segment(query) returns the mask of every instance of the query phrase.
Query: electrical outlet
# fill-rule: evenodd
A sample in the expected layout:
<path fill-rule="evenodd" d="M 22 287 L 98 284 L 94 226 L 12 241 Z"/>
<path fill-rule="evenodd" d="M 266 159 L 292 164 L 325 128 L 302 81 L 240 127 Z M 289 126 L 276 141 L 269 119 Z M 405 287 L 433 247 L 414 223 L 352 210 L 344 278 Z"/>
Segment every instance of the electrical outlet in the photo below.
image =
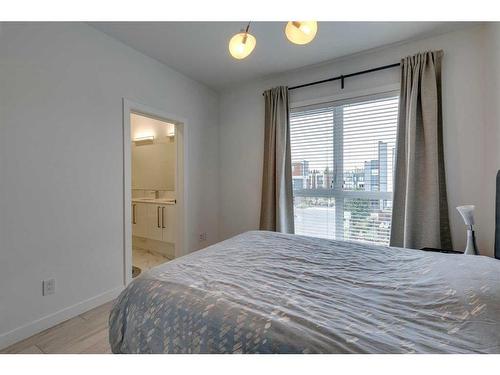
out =
<path fill-rule="evenodd" d="M 42 295 L 44 296 L 52 294 L 56 293 L 55 292 L 55 279 L 52 278 L 52 279 L 43 280 L 42 283 Z"/>
<path fill-rule="evenodd" d="M 199 242 L 203 242 L 207 240 L 207 233 L 205 232 L 201 233 L 199 235 Z"/>

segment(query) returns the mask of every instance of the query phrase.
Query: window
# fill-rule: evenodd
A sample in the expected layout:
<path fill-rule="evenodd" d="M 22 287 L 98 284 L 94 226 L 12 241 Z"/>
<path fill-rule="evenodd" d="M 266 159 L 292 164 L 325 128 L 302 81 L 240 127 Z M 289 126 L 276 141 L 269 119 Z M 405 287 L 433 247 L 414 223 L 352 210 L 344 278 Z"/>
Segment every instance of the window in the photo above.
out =
<path fill-rule="evenodd" d="M 394 163 L 398 107 L 398 96 L 395 92 L 293 109 L 290 116 L 291 150 L 295 224 L 295 233 L 300 234 L 333 239 L 367 242 L 385 245 L 389 243 L 392 208 L 393 167 Z"/>

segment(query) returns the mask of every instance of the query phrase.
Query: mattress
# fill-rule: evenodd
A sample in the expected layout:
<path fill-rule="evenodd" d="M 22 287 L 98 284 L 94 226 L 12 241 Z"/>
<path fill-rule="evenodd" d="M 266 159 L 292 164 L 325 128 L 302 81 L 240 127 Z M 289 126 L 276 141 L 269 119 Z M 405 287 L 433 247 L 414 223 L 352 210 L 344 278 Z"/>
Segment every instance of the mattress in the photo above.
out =
<path fill-rule="evenodd" d="M 500 261 L 488 257 L 446 254 L 338 241 L 260 231 L 251 231 L 159 266 L 135 279 L 120 295 L 111 311 L 109 338 L 113 353 L 500 353 Z"/>

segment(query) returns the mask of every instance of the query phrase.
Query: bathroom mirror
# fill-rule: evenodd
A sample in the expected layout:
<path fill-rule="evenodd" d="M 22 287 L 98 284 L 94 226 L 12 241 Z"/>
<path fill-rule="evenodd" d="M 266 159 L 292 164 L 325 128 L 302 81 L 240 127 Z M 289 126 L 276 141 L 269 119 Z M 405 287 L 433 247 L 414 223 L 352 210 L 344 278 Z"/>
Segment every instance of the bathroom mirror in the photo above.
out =
<path fill-rule="evenodd" d="M 149 144 L 137 145 L 132 142 L 132 189 L 157 190 L 168 190 L 173 191 L 175 188 L 175 141 L 167 139 L 163 142 L 157 142 Z"/>

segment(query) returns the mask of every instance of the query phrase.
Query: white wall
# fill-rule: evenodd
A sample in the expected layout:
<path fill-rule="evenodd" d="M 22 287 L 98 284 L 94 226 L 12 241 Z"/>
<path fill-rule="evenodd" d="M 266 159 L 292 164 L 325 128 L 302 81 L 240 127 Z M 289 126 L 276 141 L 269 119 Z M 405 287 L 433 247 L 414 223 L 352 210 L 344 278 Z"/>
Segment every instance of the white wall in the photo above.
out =
<path fill-rule="evenodd" d="M 484 42 L 485 54 L 485 63 L 483 68 L 485 85 L 485 131 L 483 135 L 484 143 L 483 150 L 485 163 L 481 166 L 484 170 L 485 174 L 489 179 L 496 174 L 500 167 L 500 67 L 500 23 L 496 22 L 488 25 L 485 29 L 485 38 Z M 484 187 L 486 196 L 490 201 L 491 204 L 489 212 L 488 222 L 490 226 L 488 230 L 494 232 L 494 200 L 491 200 L 495 193 L 495 187 L 487 182 Z M 493 151 L 496 151 L 496 159 L 493 155 Z"/>
<path fill-rule="evenodd" d="M 209 89 L 116 41 L 85 24 L 49 23 L 11 24 L 3 23 L 0 33 L 0 347 L 112 298 L 123 285 L 123 186 L 122 97 L 186 118 L 188 131 L 187 145 L 189 154 L 186 169 L 188 184 L 186 203 L 189 238 L 187 245 L 190 252 L 200 247 L 196 234 L 206 230 L 210 244 L 218 239 L 218 95 Z M 41 280 L 56 277 L 56 295 L 41 297 Z"/>
<path fill-rule="evenodd" d="M 493 255 L 493 218 L 495 170 L 500 167 L 497 150 L 498 140 L 490 130 L 498 129 L 498 113 L 493 114 L 493 110 L 498 111 L 498 100 L 492 103 L 489 113 L 485 112 L 486 81 L 490 79 L 491 64 L 485 64 L 488 49 L 497 57 L 496 70 L 498 76 L 498 59 L 499 33 L 497 24 L 464 29 L 422 40 L 385 48 L 337 60 L 327 64 L 300 70 L 235 87 L 222 93 L 220 103 L 220 199 L 220 233 L 222 239 L 247 230 L 258 228 L 259 222 L 263 144 L 264 110 L 263 91 L 277 85 L 293 85 L 308 82 L 397 62 L 405 56 L 426 50 L 443 49 L 443 111 L 446 173 L 449 199 L 449 208 L 454 246 L 458 249 L 463 248 L 465 243 L 465 227 L 454 207 L 463 204 L 475 204 L 477 208 L 478 247 L 486 254 Z M 380 86 L 399 83 L 399 69 L 393 69 L 347 79 L 345 93 L 354 92 Z M 291 103 L 299 101 L 338 94 L 341 90 L 337 82 L 291 92 Z M 498 84 L 496 88 L 490 87 L 490 91 L 498 91 Z M 486 162 L 490 165 L 488 169 L 484 167 Z M 489 40 L 485 34 L 491 34 Z"/>

